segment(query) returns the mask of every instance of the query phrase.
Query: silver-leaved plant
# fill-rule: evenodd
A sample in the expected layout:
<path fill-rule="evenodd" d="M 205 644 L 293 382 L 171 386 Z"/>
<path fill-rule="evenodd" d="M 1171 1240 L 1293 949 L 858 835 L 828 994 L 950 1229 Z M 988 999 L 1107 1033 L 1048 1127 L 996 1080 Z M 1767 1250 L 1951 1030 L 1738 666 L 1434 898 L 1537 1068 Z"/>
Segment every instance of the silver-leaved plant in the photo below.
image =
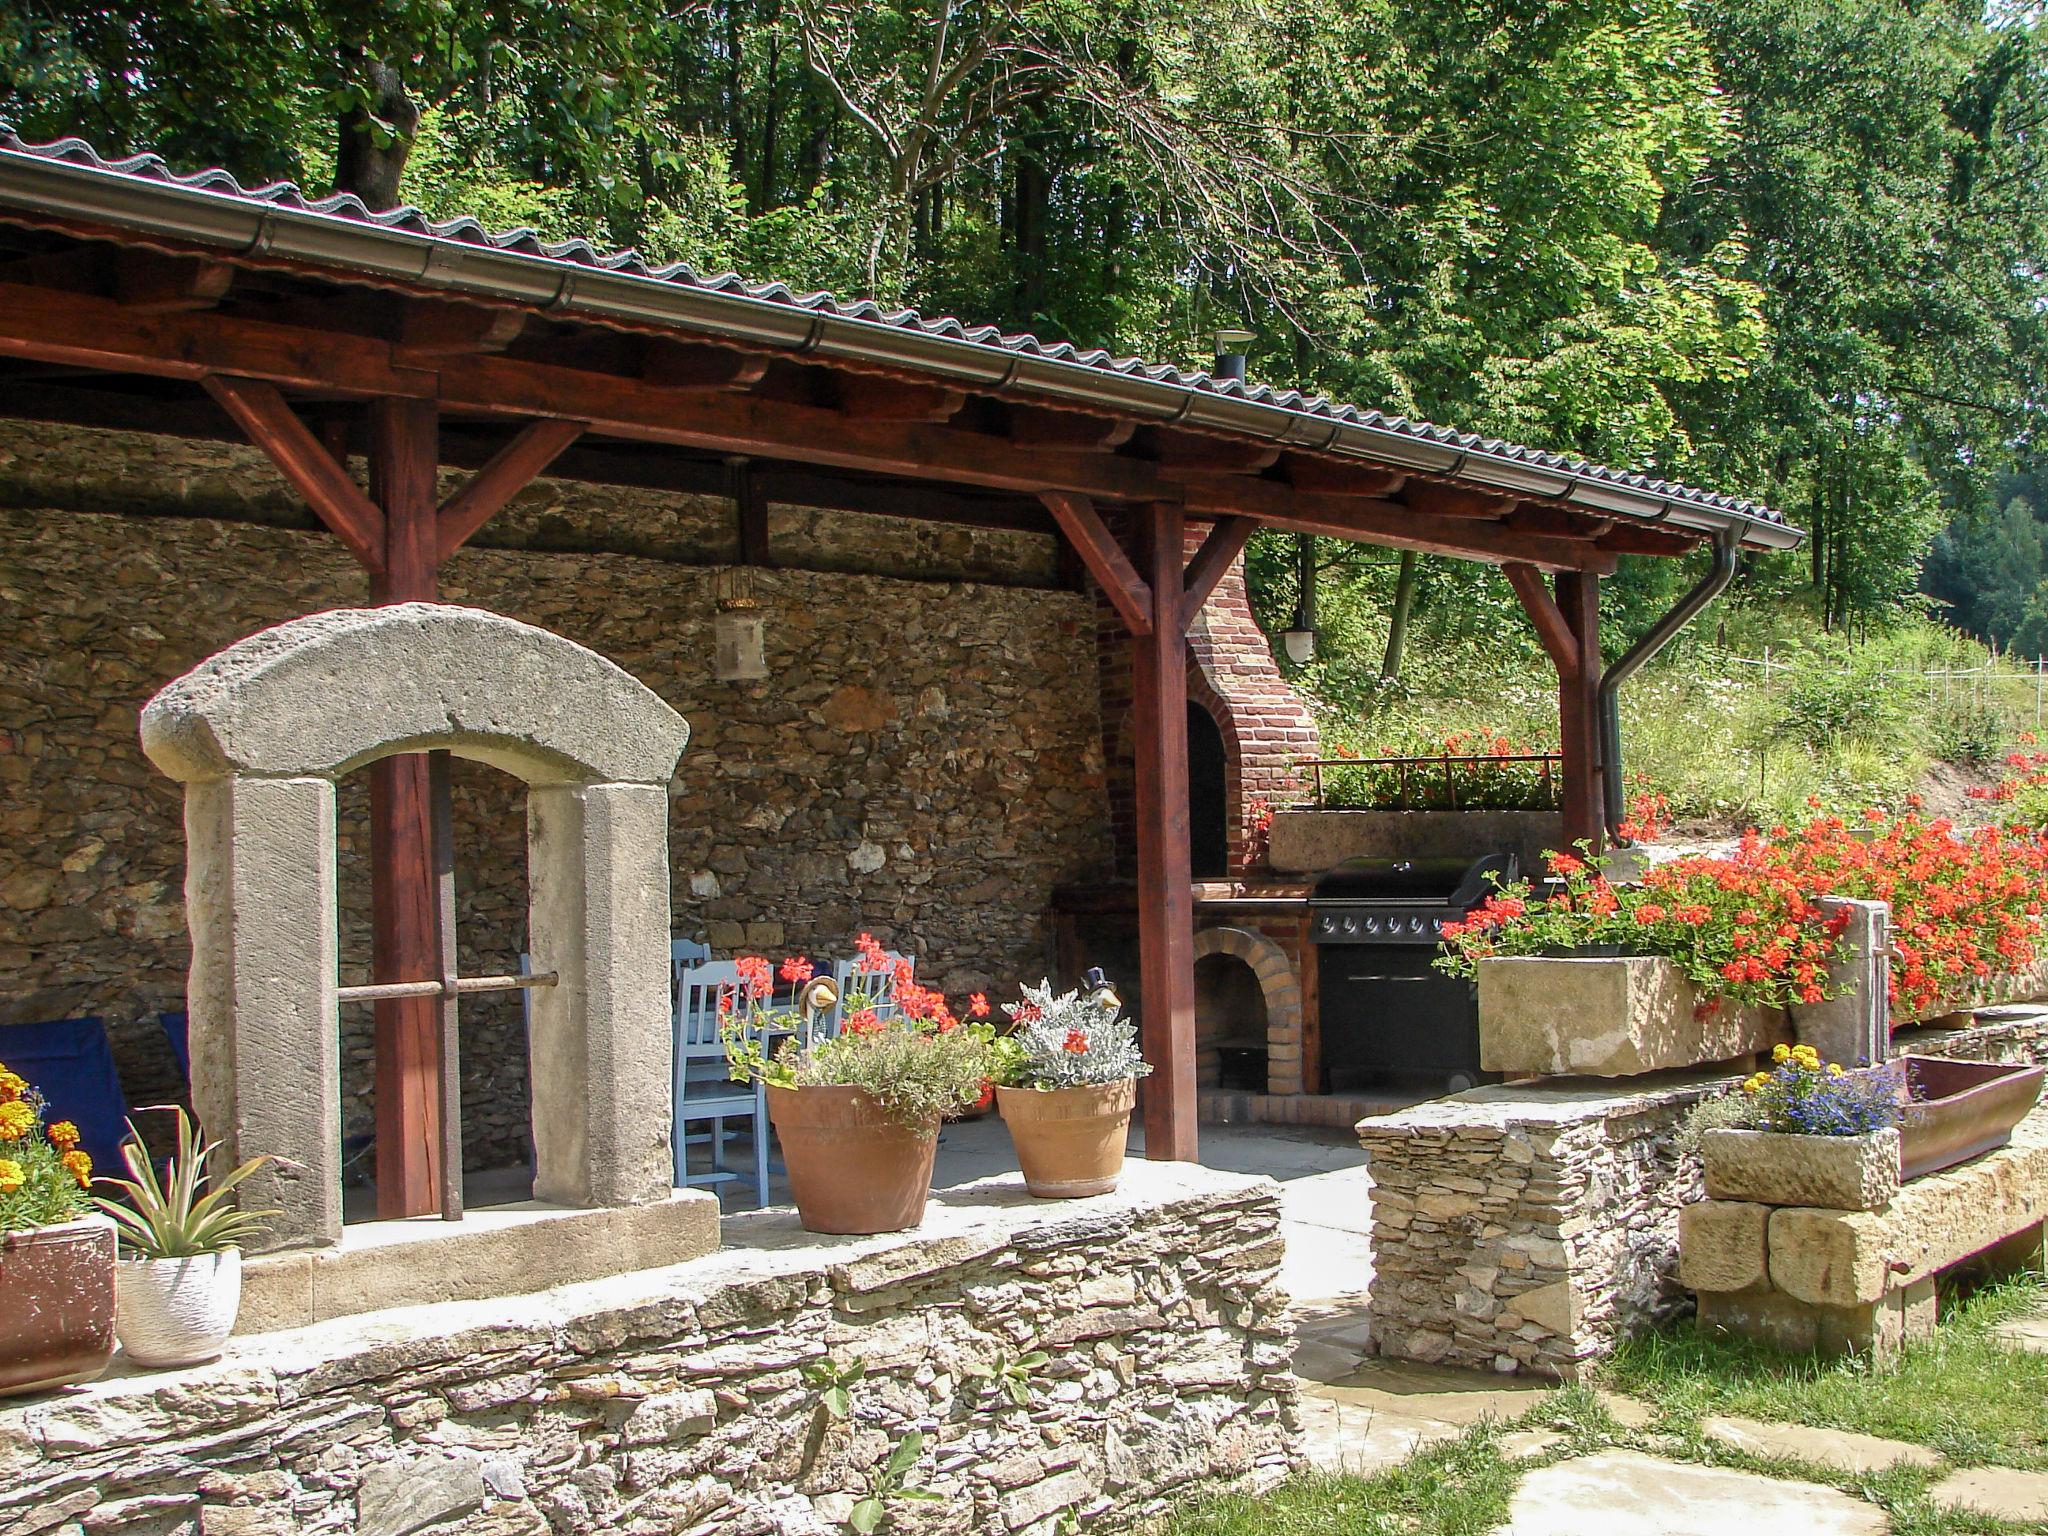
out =
<path fill-rule="evenodd" d="M 1119 1005 L 1073 991 L 1054 996 L 1048 980 L 1036 986 L 1024 985 L 1022 1002 L 1003 1005 L 1014 1030 L 996 1042 L 1003 1082 L 1009 1086 L 1049 1089 L 1100 1085 L 1143 1076 L 1153 1070 L 1140 1053 L 1135 1025 L 1124 1016 Z"/>

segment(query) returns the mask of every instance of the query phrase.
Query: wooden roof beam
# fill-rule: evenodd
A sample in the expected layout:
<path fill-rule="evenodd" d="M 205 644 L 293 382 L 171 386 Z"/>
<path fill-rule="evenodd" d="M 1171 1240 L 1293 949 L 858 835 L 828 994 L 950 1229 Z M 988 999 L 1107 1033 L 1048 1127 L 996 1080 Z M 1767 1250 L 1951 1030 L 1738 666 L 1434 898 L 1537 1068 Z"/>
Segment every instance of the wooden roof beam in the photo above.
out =
<path fill-rule="evenodd" d="M 1289 454 L 1282 463 L 1288 482 L 1297 490 L 1326 495 L 1344 495 L 1377 498 L 1390 497 L 1401 491 L 1410 477 L 1404 472 L 1353 461 L 1324 459 L 1300 454 Z"/>
<path fill-rule="evenodd" d="M 523 311 L 499 306 L 462 305 L 417 298 L 404 301 L 394 339 L 398 352 L 427 366 L 442 357 L 502 352 L 522 335 L 531 317 Z"/>
<path fill-rule="evenodd" d="M 545 418 L 528 424 L 437 509 L 435 533 L 437 560 L 445 560 L 584 433 L 583 423 Z"/>
<path fill-rule="evenodd" d="M 142 248 L 123 248 L 116 253 L 113 278 L 114 297 L 122 306 L 134 312 L 146 314 L 180 313 L 211 309 L 227 298 L 236 276 L 236 268 L 228 262 L 165 255 Z"/>
<path fill-rule="evenodd" d="M 1130 441 L 1139 425 L 1135 420 L 1094 416 L 1078 412 L 1012 404 L 1009 408 L 1006 429 L 1009 440 L 1018 445 L 1104 451 L 1112 450 Z"/>
<path fill-rule="evenodd" d="M 1554 507 L 1522 504 L 1506 515 L 1503 521 L 1509 527 L 1518 531 L 1576 539 L 1595 539 L 1609 531 L 1614 525 L 1613 519 Z"/>
<path fill-rule="evenodd" d="M 837 407 L 849 417 L 860 420 L 943 423 L 952 419 L 966 406 L 967 394 L 963 389 L 911 383 L 869 375 L 847 374 L 838 378 Z"/>
<path fill-rule="evenodd" d="M 1257 473 L 1274 466 L 1283 451 L 1280 445 L 1206 436 L 1157 427 L 1140 430 L 1132 446 L 1141 455 L 1162 465 L 1200 470 Z"/>
<path fill-rule="evenodd" d="M 1132 634 L 1141 637 L 1152 633 L 1152 590 L 1102 521 L 1088 497 L 1048 491 L 1040 498 Z"/>
<path fill-rule="evenodd" d="M 1515 509 L 1518 504 L 1517 498 L 1478 492 L 1412 479 L 1403 490 L 1403 502 L 1419 512 L 1439 517 L 1499 520 Z"/>
<path fill-rule="evenodd" d="M 1502 570 L 1529 617 L 1541 642 L 1561 677 L 1576 676 L 1580 663 L 1580 642 L 1564 612 L 1539 572 L 1528 564 L 1510 562 L 1503 565 Z"/>
<path fill-rule="evenodd" d="M 771 360 L 768 355 L 712 346 L 694 345 L 650 337 L 643 346 L 640 376 L 667 389 L 714 392 L 744 392 L 759 384 L 766 374 Z"/>
<path fill-rule="evenodd" d="M 1208 599 L 1241 553 L 1257 525 L 1256 520 L 1242 515 L 1220 518 L 1212 527 L 1185 569 L 1181 610 L 1181 629 L 1190 628 Z"/>
<path fill-rule="evenodd" d="M 1672 557 L 1685 554 L 1705 540 L 1705 535 L 1690 537 L 1639 524 L 1618 523 L 1593 541 L 1596 547 L 1610 553 Z"/>
<path fill-rule="evenodd" d="M 243 378 L 212 376 L 204 380 L 208 391 L 308 502 L 314 512 L 346 545 L 373 575 L 385 569 L 385 520 L 383 514 L 292 409 L 273 383 Z"/>

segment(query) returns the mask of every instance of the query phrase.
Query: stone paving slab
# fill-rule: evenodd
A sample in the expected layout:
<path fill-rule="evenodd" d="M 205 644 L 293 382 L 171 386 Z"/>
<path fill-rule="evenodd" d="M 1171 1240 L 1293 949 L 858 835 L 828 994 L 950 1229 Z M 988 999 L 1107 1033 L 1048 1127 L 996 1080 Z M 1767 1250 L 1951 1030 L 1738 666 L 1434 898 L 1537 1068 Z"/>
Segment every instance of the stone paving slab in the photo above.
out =
<path fill-rule="evenodd" d="M 2002 1325 L 1993 1331 L 1993 1337 L 2006 1345 L 2037 1353 L 2048 1353 L 2048 1313 L 2038 1313 L 2020 1317 Z"/>
<path fill-rule="evenodd" d="M 1737 1416 L 1707 1418 L 1701 1427 L 1705 1438 L 1753 1455 L 1789 1457 L 1851 1473 L 1874 1472 L 1902 1462 L 1931 1469 L 1945 1464 L 1938 1453 L 1916 1444 L 1840 1430 L 1759 1421 Z"/>
<path fill-rule="evenodd" d="M 1524 1478 L 1512 1502 L 1509 1522 L 1495 1536 L 1755 1536 L 1795 1533 L 1799 1536 L 1886 1536 L 1887 1522 L 1882 1510 L 1834 1489 L 1811 1483 L 1668 1461 L 1630 1451 L 1609 1451 L 1535 1470 Z"/>
<path fill-rule="evenodd" d="M 1969 1510 L 2014 1522 L 2048 1522 L 2048 1473 L 1993 1467 L 1978 1467 L 1958 1471 L 1929 1489 L 1929 1496 L 1936 1504 L 1953 1509 Z"/>

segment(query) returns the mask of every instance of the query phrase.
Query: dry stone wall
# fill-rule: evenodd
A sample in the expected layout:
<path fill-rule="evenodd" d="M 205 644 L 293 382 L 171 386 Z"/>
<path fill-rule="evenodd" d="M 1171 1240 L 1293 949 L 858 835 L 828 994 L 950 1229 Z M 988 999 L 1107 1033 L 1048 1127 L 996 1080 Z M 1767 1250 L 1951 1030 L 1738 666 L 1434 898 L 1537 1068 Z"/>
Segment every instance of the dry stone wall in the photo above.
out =
<path fill-rule="evenodd" d="M 1677 1271 L 1680 1212 L 1705 1194 L 1698 1157 L 1678 1151 L 1678 1131 L 1694 1102 L 1732 1089 L 1741 1077 L 1696 1072 L 1654 1074 L 1611 1085 L 1585 1080 L 1481 1088 L 1358 1124 L 1372 1173 L 1375 1269 L 1370 1303 L 1377 1347 L 1392 1356 L 1473 1367 L 1571 1377 L 1622 1339 L 1667 1318 L 1690 1303 Z M 1975 1023 L 1898 1030 L 1892 1052 L 2012 1062 L 2048 1062 L 2048 1008 L 2014 1008 L 1985 1013 Z"/>
<path fill-rule="evenodd" d="M 771 529 L 778 558 L 830 569 L 760 571 L 771 675 L 763 684 L 719 684 L 710 677 L 713 563 L 732 557 L 732 508 L 716 499 L 539 482 L 445 568 L 444 596 L 552 629 L 619 663 L 685 716 L 694 734 L 671 786 L 675 927 L 726 953 L 746 946 L 842 955 L 862 928 L 921 955 L 925 974 L 956 992 L 1035 979 L 1050 963 L 1044 913 L 1054 884 L 1100 876 L 1109 861 L 1090 599 L 1049 586 L 1057 563 L 1050 538 L 777 507 Z M 0 642 L 0 1060 L 6 1022 L 92 1012 L 107 1016 L 131 1102 L 175 1097 L 180 1079 L 154 1014 L 182 1006 L 185 965 L 179 792 L 139 752 L 136 714 L 155 689 L 227 643 L 289 617 L 366 600 L 365 577 L 252 450 L 229 445 L 0 423 L 0 600 L 12 621 Z M 509 969 L 524 946 L 525 824 L 521 786 L 488 768 L 461 762 L 454 772 L 461 960 L 471 973 Z M 471 1166 L 511 1163 L 526 1155 L 526 1065 L 517 999 L 464 1001 L 464 1129 Z M 367 782 L 360 773 L 342 781 L 339 808 L 343 982 L 363 981 L 368 951 Z M 371 1127 L 370 1010 L 352 1007 L 343 1018 L 346 1130 Z"/>
<path fill-rule="evenodd" d="M 222 1363 L 171 1374 L 122 1378 L 0 1409 L 0 1529 L 118 1529 L 134 1536 L 396 1536 L 411 1532 L 512 1536 L 612 1532 L 739 1536 L 839 1532 L 879 1465 L 915 1430 L 926 1444 L 908 1481 L 941 1497 L 892 1505 L 890 1530 L 908 1536 L 1122 1528 L 1197 1492 L 1263 1489 L 1293 1468 L 1299 1450 L 1289 1319 L 1275 1277 L 1282 1247 L 1275 1185 L 1184 1165 L 1136 1165 L 1116 1195 L 1074 1204 L 1024 1201 L 1015 1176 L 945 1192 L 919 1233 L 859 1241 L 809 1238 L 785 1214 L 738 1218 L 727 1231 L 755 1247 L 531 1297 L 418 1308 L 237 1341 Z M 805 1368 L 827 1363 L 847 1383 L 851 1414 L 835 1418 Z M 1051 1358 L 1023 1376 L 1029 1401 L 1012 1403 L 994 1377 L 1035 1350 Z"/>

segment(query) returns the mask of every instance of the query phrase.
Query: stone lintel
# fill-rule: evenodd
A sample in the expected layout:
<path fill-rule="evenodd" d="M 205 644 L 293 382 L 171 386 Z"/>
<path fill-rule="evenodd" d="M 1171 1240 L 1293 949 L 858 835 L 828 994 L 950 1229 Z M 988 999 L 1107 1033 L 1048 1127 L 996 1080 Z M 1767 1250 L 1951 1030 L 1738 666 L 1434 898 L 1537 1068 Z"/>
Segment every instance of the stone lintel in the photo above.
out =
<path fill-rule="evenodd" d="M 591 1209 L 528 1202 L 471 1210 L 456 1224 L 431 1216 L 346 1226 L 338 1247 L 278 1252 L 246 1261 L 237 1334 L 268 1333 L 396 1307 L 526 1294 L 625 1272 L 661 1268 L 712 1253 L 719 1247 L 719 1210 L 716 1196 L 702 1190 L 677 1190 L 663 1203 Z"/>

